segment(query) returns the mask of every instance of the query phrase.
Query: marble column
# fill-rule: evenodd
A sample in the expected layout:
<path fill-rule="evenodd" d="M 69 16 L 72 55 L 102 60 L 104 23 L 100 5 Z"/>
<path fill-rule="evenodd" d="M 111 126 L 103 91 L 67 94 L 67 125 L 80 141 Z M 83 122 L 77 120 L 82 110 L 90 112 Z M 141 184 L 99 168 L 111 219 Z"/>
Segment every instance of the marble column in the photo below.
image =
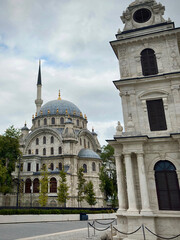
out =
<path fill-rule="evenodd" d="M 133 173 L 132 162 L 131 155 L 129 154 L 124 154 L 125 164 L 126 170 L 126 174 L 127 188 L 128 202 L 129 206 L 128 211 L 132 211 L 134 212 L 138 211 L 137 206 L 137 201 L 135 191 L 135 185 L 133 177 Z"/>
<path fill-rule="evenodd" d="M 142 207 L 142 211 L 151 211 L 150 206 L 148 190 L 147 183 L 146 175 L 145 171 L 145 167 L 143 153 L 138 153 L 137 155 L 138 171 L 139 175 L 140 189 L 141 197 Z"/>
<path fill-rule="evenodd" d="M 122 160 L 120 155 L 116 156 L 115 155 L 116 165 L 117 178 L 118 194 L 119 210 L 121 211 L 126 209 L 126 203 L 125 186 L 124 182 L 123 178 L 124 180 L 123 165 Z"/>

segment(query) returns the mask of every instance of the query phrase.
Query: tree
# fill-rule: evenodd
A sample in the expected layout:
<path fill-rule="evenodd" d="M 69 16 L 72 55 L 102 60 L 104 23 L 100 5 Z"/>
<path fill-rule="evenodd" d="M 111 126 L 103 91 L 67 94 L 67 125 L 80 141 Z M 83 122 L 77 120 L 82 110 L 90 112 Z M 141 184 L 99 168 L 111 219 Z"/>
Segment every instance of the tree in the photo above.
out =
<path fill-rule="evenodd" d="M 8 193 L 12 192 L 13 184 L 13 179 L 11 174 L 15 169 L 15 164 L 20 157 L 21 159 L 22 154 L 18 147 L 20 147 L 19 142 L 20 131 L 12 126 L 5 131 L 4 135 L 0 135 L 0 172 L 1 170 L 0 179 L 0 190 L 4 195 Z"/>
<path fill-rule="evenodd" d="M 78 203 L 78 207 L 80 207 L 81 203 L 84 199 L 85 184 L 86 180 L 84 178 L 84 170 L 82 167 L 78 169 L 77 178 L 78 176 L 78 188 L 77 186 L 78 194 L 77 199 Z"/>
<path fill-rule="evenodd" d="M 116 170 L 114 154 L 114 150 L 112 146 L 108 145 L 107 146 L 103 146 L 101 155 L 102 163 L 102 168 L 101 166 L 99 177 L 101 182 L 100 184 L 100 188 L 102 192 L 103 192 L 105 196 L 105 201 L 110 200 L 113 207 L 117 206 L 118 203 L 117 198 L 117 185 Z"/>
<path fill-rule="evenodd" d="M 49 180 L 48 177 L 48 173 L 46 169 L 46 166 L 43 166 L 43 168 L 41 172 L 42 179 L 41 177 L 40 182 L 40 189 L 39 198 L 39 202 L 42 207 L 45 206 L 46 206 L 48 199 L 48 184 Z"/>
<path fill-rule="evenodd" d="M 85 199 L 88 203 L 91 207 L 92 206 L 96 204 L 97 203 L 96 200 L 95 194 L 92 181 L 90 181 L 86 184 L 85 189 Z"/>
<path fill-rule="evenodd" d="M 59 184 L 60 182 L 58 189 L 58 201 L 61 205 L 63 202 L 64 206 L 65 208 L 66 206 L 66 202 L 69 198 L 69 196 L 68 192 L 69 186 L 67 185 L 66 172 L 65 173 L 64 168 L 63 166 L 63 170 L 60 171 L 60 179 Z"/>

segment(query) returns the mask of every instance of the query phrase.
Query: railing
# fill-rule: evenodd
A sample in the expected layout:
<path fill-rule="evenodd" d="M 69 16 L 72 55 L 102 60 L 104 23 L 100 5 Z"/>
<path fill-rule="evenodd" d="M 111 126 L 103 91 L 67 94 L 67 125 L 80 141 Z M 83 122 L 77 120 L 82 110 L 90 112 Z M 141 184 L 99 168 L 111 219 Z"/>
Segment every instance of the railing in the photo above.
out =
<path fill-rule="evenodd" d="M 142 235 L 144 240 L 146 240 L 146 231 L 151 234 L 157 237 L 159 238 L 157 239 L 161 239 L 170 240 L 175 239 L 179 237 L 180 237 L 180 234 L 179 234 L 175 236 L 170 237 L 166 237 L 160 236 L 155 233 L 152 231 L 147 227 L 143 224 L 138 228 L 135 231 L 126 233 L 121 231 L 114 226 L 113 227 L 113 223 L 117 223 L 115 218 L 112 222 L 106 223 L 100 223 L 99 221 L 95 220 L 94 220 L 92 224 L 89 221 L 88 224 L 88 238 L 90 238 L 90 228 L 91 226 L 94 230 L 94 235 L 92 236 L 95 236 L 95 231 L 105 231 L 109 229 L 111 229 L 111 239 L 113 240 L 113 229 L 117 232 L 123 235 L 132 235 L 136 233 L 141 230 L 142 230 Z M 100 225 L 105 225 L 108 227 L 102 228 L 98 228 L 96 227 L 96 223 L 98 223 Z"/>

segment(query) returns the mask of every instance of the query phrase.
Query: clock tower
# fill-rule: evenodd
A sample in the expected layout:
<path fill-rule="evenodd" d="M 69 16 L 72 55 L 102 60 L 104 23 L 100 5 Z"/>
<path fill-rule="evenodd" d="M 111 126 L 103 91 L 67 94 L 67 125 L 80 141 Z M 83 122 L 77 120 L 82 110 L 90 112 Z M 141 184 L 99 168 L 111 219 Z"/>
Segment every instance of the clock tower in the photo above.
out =
<path fill-rule="evenodd" d="M 113 140 L 107 140 L 114 147 L 115 151 L 117 173 L 119 208 L 117 213 L 118 223 L 118 229 L 123 232 L 132 232 L 143 224 L 153 232 L 161 236 L 167 237 L 171 237 L 179 234 L 180 210 L 180 192 L 179 188 L 180 176 L 180 63 L 180 28 L 175 28 L 174 23 L 170 19 L 166 20 L 163 18 L 165 7 L 153 0 L 136 0 L 130 4 L 120 17 L 124 24 L 124 29 L 116 34 L 116 40 L 110 43 L 119 62 L 120 74 L 120 80 L 113 81 L 119 92 L 122 102 L 124 122 L 124 132 L 119 123 Z M 138 232 L 134 235 L 129 235 L 128 238 L 118 233 L 115 239 L 144 239 L 141 233 Z M 147 239 L 158 239 L 148 231 L 147 231 Z"/>

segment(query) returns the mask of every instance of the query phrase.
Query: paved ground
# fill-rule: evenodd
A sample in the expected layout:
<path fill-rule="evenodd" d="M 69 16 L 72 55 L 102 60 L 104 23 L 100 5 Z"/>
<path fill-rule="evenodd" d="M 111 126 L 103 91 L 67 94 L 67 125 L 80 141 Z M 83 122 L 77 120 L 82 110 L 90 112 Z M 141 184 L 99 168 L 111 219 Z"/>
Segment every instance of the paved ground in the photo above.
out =
<path fill-rule="evenodd" d="M 34 240 L 42 240 L 40 239 L 47 240 L 85 240 L 88 236 L 88 234 L 87 221 L 74 221 L 70 222 L 58 222 L 38 223 L 34 223 L 6 224 L 1 224 L 0 227 L 0 240 Z M 93 229 L 91 227 L 90 232 L 91 239 L 100 239 L 100 237 L 99 236 L 103 233 L 101 232 L 95 232 L 96 237 L 91 237 L 94 233 Z M 98 228 L 104 228 L 104 226 L 99 226 L 97 223 L 96 226 Z M 109 220 L 105 221 L 109 223 Z"/>

